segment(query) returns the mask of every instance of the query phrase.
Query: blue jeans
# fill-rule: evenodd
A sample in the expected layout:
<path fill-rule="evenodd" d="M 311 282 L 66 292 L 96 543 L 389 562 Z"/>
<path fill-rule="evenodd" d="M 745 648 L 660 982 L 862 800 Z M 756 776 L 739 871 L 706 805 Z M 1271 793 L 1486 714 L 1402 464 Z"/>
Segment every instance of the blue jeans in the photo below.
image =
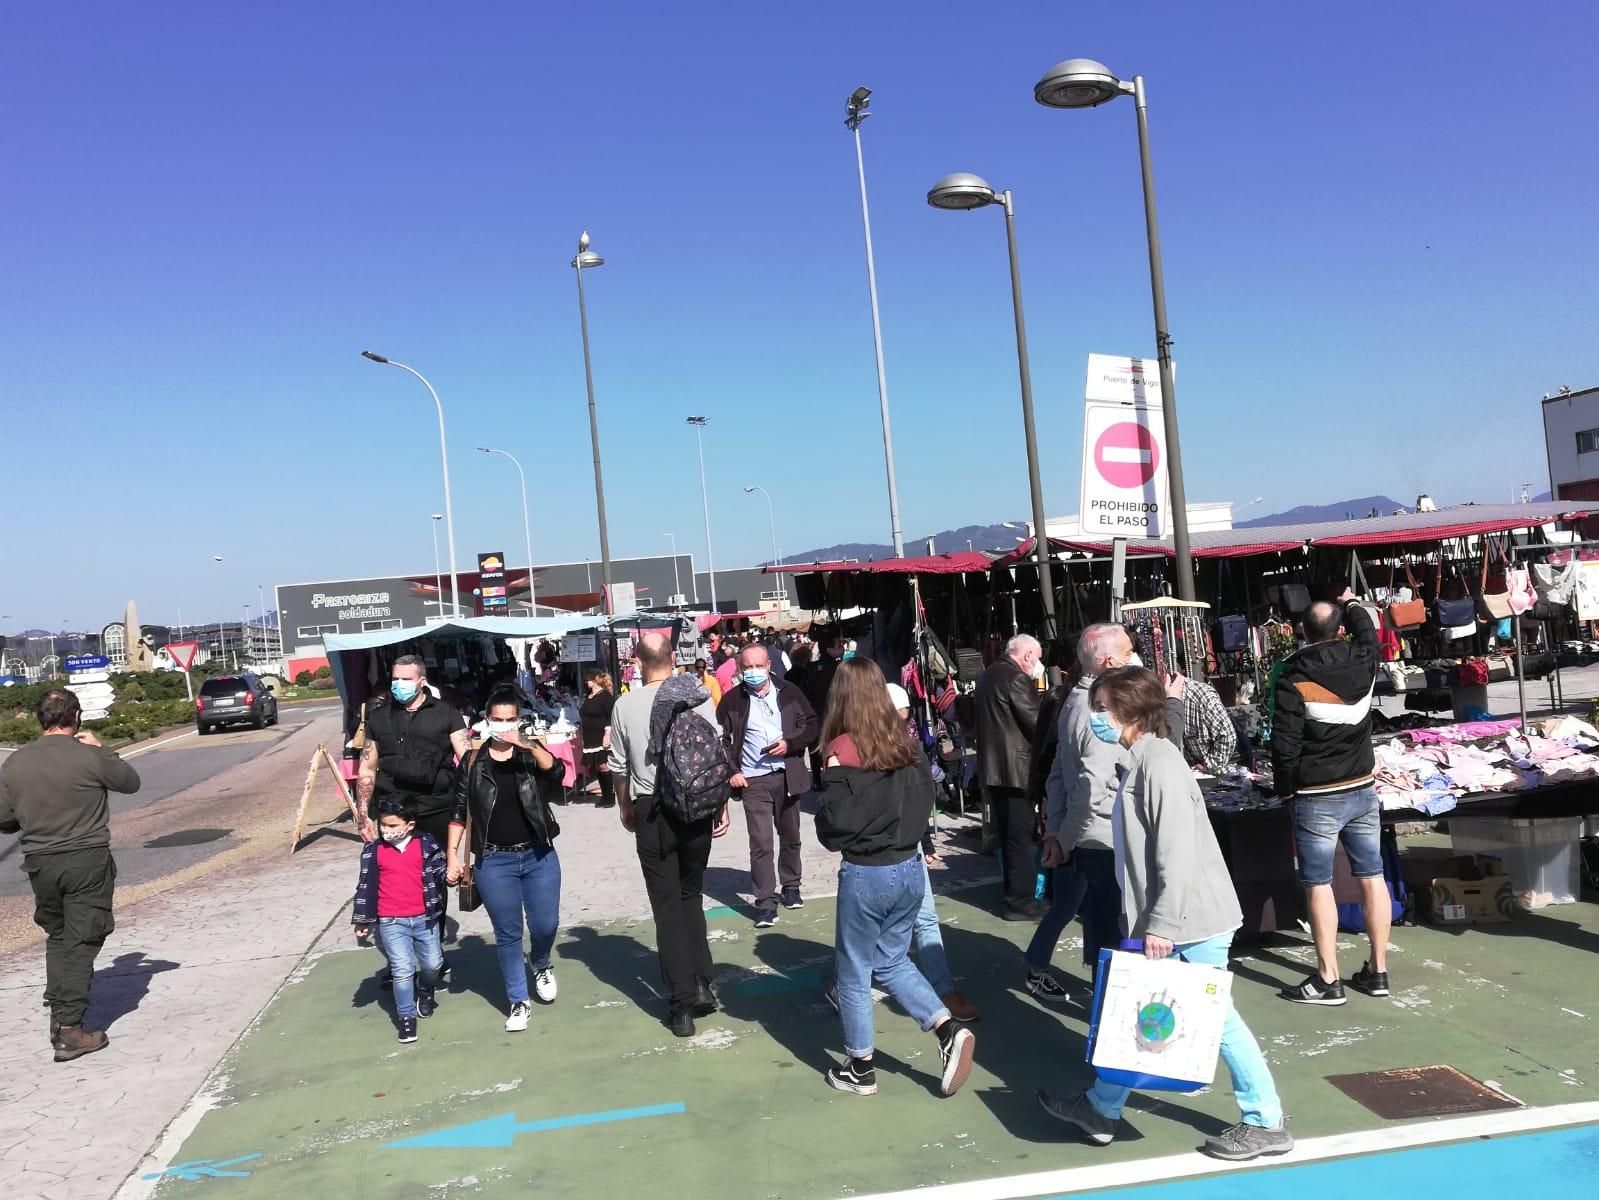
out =
<path fill-rule="evenodd" d="M 955 990 L 953 978 L 949 969 L 942 941 L 938 917 L 934 905 L 934 896 L 927 867 L 923 858 L 923 876 L 924 894 L 914 922 L 913 945 L 917 967 L 938 996 L 947 996 Z"/>
<path fill-rule="evenodd" d="M 1051 906 L 1041 920 L 1024 956 L 1027 966 L 1034 971 L 1042 971 L 1050 965 L 1054 949 L 1065 927 L 1077 915 L 1087 889 L 1087 879 L 1070 864 L 1062 864 L 1053 868 L 1053 897 Z"/>
<path fill-rule="evenodd" d="M 1374 787 L 1366 787 L 1353 792 L 1327 797 L 1301 796 L 1292 801 L 1300 883 L 1305 886 L 1328 885 L 1333 880 L 1335 848 L 1341 840 L 1354 878 L 1382 877 L 1380 802 Z"/>
<path fill-rule="evenodd" d="M 396 1015 L 402 1018 L 416 1017 L 416 989 L 419 981 L 422 991 L 431 992 L 436 988 L 443 963 L 443 955 L 436 923 L 430 923 L 425 916 L 378 919 L 376 930 L 378 943 L 388 961 L 391 972 Z"/>
<path fill-rule="evenodd" d="M 926 891 L 926 866 L 919 854 L 893 866 L 863 866 L 846 862 L 841 863 L 835 929 L 837 989 L 847 1054 L 860 1059 L 872 1055 L 874 1047 L 871 983 L 875 979 L 925 1031 L 931 1029 L 949 1015 L 936 992 L 908 957 L 913 930 Z"/>
<path fill-rule="evenodd" d="M 547 968 L 558 929 L 561 882 L 560 860 L 553 847 L 515 852 L 493 851 L 480 857 L 474 878 L 494 930 L 498 960 L 510 1004 L 523 1003 L 529 999 L 527 971 Z M 531 944 L 526 966 L 522 957 L 524 911 Z"/>
<path fill-rule="evenodd" d="M 1222 1034 L 1220 1052 L 1230 1074 L 1234 1093 L 1245 1124 L 1274 1129 L 1283 1126 L 1283 1111 L 1274 1081 L 1254 1036 L 1239 1016 L 1235 1007 L 1230 1006 Z M 1226 969 L 1233 934 L 1229 933 L 1202 942 L 1180 945 L 1176 949 L 1192 962 Z M 1131 1089 L 1098 1081 L 1087 1092 L 1088 1101 L 1097 1113 L 1109 1120 L 1119 1120 Z"/>

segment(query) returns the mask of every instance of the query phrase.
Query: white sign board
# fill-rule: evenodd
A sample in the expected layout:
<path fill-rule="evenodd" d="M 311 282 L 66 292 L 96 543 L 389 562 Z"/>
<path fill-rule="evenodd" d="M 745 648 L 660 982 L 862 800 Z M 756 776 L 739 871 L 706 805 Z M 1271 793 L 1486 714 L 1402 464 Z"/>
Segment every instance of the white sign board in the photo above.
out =
<path fill-rule="evenodd" d="M 563 661 L 584 663 L 597 661 L 597 635 L 592 633 L 572 633 L 564 636 L 561 656 Z"/>
<path fill-rule="evenodd" d="M 107 707 L 114 699 L 114 691 L 110 683 L 94 683 L 92 684 L 68 684 L 66 689 L 75 695 L 83 708 Z"/>
<path fill-rule="evenodd" d="M 621 616 L 633 614 L 638 611 L 635 584 L 630 581 L 614 583 L 611 588 L 611 614 L 615 616 Z"/>
<path fill-rule="evenodd" d="M 109 683 L 110 673 L 104 670 L 95 670 L 93 671 L 71 672 L 68 676 L 69 684 L 84 684 Z"/>
<path fill-rule="evenodd" d="M 1084 398 L 1090 401 L 1160 406 L 1163 400 L 1157 360 L 1089 354 Z"/>
<path fill-rule="evenodd" d="M 1088 359 L 1080 504 L 1080 527 L 1083 534 L 1131 538 L 1154 538 L 1170 530 L 1169 479 L 1157 364 L 1151 360 L 1091 354 Z"/>
<path fill-rule="evenodd" d="M 108 709 L 102 708 L 84 708 L 80 714 L 80 720 L 85 722 L 106 719 L 109 714 Z"/>

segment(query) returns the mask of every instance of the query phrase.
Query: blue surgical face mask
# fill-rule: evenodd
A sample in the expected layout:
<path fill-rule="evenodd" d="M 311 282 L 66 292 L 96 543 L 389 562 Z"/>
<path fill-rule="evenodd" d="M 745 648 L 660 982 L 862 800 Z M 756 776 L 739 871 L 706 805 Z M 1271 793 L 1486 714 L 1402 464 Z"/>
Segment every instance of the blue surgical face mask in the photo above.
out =
<path fill-rule="evenodd" d="M 1119 744 L 1121 736 L 1121 727 L 1117 725 L 1108 713 L 1103 711 L 1096 711 L 1090 714 L 1090 727 L 1096 738 L 1105 743 L 1112 744 Z"/>
<path fill-rule="evenodd" d="M 769 670 L 761 668 L 752 667 L 743 669 L 740 675 L 741 682 L 748 688 L 752 690 L 758 690 L 765 686 L 769 677 Z"/>
<path fill-rule="evenodd" d="M 419 682 L 414 680 L 394 679 L 391 682 L 391 694 L 395 700 L 403 704 L 408 704 L 415 698 L 419 690 Z"/>

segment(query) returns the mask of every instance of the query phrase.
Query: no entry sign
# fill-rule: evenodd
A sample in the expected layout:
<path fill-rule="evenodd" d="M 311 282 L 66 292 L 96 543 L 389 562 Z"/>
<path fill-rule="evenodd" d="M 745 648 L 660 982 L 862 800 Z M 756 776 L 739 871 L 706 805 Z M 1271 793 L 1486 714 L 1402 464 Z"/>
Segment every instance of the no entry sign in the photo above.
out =
<path fill-rule="evenodd" d="M 1159 406 L 1089 400 L 1086 406 L 1080 518 L 1083 533 L 1138 538 L 1161 536 L 1168 527 L 1168 494 L 1162 416 Z"/>

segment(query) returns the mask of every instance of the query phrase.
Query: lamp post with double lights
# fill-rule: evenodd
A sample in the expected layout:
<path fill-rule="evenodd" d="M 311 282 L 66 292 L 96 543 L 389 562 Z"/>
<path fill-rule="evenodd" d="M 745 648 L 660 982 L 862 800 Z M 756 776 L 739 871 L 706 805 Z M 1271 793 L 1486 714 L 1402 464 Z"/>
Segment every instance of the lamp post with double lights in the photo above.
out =
<path fill-rule="evenodd" d="M 536 613 L 536 601 L 528 508 L 523 468 L 515 456 L 505 450 L 486 447 L 477 447 L 478 451 L 486 454 L 500 455 L 509 459 L 518 470 L 524 528 L 526 560 L 528 564 L 529 614 Z"/>
<path fill-rule="evenodd" d="M 863 86 L 856 89 L 846 101 L 846 126 L 853 134 L 857 157 L 873 334 L 892 538 L 895 556 L 902 558 L 904 554 L 885 370 L 875 268 L 860 127 L 869 116 L 870 89 Z"/>
<path fill-rule="evenodd" d="M 384 357 L 368 350 L 362 350 L 362 357 L 379 364 L 396 367 L 414 376 L 426 387 L 436 406 L 438 421 L 444 494 L 447 541 L 452 581 L 452 604 L 457 613 L 460 608 L 456 552 L 453 524 L 453 513 L 444 416 L 442 406 L 436 391 L 428 380 L 419 372 L 405 364 Z"/>
<path fill-rule="evenodd" d="M 1053 66 L 1034 87 L 1035 101 L 1048 107 L 1068 109 L 1091 108 L 1128 94 L 1135 99 L 1155 333 L 1160 380 L 1178 594 L 1181 600 L 1194 601 L 1196 596 L 1180 444 L 1168 322 L 1149 136 L 1144 77 L 1135 75 L 1129 83 L 1118 78 L 1103 63 L 1087 59 L 1071 59 Z"/>
<path fill-rule="evenodd" d="M 578 240 L 578 252 L 570 262 L 576 276 L 590 428 L 594 470 L 598 527 L 602 564 L 602 612 L 609 614 L 611 610 L 612 570 L 609 548 L 600 447 L 595 400 L 583 278 L 583 271 L 603 266 L 605 259 L 589 249 L 589 235 L 585 230 Z"/>
<path fill-rule="evenodd" d="M 712 612 L 717 611 L 717 601 L 714 564 L 714 553 L 712 547 L 710 518 L 703 450 L 703 429 L 708 422 L 709 417 L 693 415 L 686 418 L 686 423 L 695 427 L 697 439 L 707 552 L 708 575 Z"/>
<path fill-rule="evenodd" d="M 1038 452 L 1028 350 L 1020 280 L 1012 193 L 1008 190 L 998 193 L 980 177 L 967 173 L 956 173 L 939 180 L 927 194 L 928 203 L 935 208 L 954 211 L 968 211 L 995 205 L 1002 207 L 1005 217 L 1027 465 L 1035 536 L 1035 551 L 1045 626 L 1043 641 L 1048 645 L 1058 634 L 1048 537 Z"/>

